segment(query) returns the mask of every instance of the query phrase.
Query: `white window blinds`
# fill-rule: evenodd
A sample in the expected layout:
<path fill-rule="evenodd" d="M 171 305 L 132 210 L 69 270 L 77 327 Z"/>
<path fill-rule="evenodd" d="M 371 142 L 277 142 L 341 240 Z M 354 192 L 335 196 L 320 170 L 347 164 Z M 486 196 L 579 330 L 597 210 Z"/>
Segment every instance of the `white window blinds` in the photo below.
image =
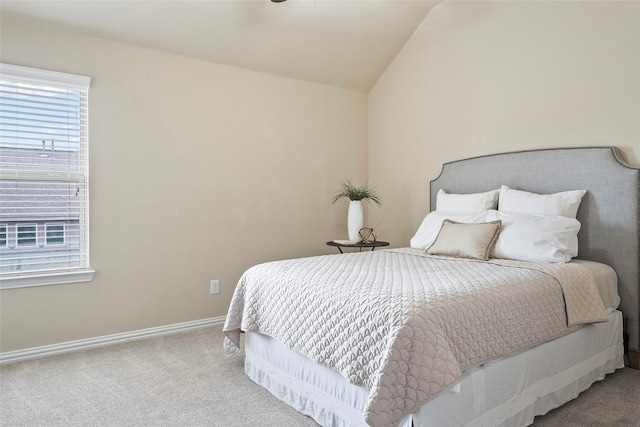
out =
<path fill-rule="evenodd" d="M 4 245 L 0 245 L 0 279 L 28 275 L 57 274 L 89 269 L 88 161 L 88 90 L 91 80 L 86 77 L 4 64 L 0 64 L 0 225 Z"/>

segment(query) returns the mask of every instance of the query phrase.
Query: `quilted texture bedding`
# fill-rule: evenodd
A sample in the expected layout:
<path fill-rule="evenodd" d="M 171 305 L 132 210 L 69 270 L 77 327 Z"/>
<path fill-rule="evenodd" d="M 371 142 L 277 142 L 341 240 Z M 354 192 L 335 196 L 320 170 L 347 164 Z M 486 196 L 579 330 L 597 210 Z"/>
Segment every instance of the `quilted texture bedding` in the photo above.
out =
<path fill-rule="evenodd" d="M 349 382 L 369 389 L 370 393 L 363 417 L 370 426 L 396 426 L 403 418 L 459 381 L 464 370 L 566 334 L 584 323 L 606 321 L 606 313 L 592 276 L 583 266 L 576 264 L 541 264 L 503 260 L 475 261 L 427 256 L 423 250 L 398 249 L 314 257 L 264 263 L 248 269 L 239 281 L 232 299 L 224 328 L 226 354 L 231 355 L 239 349 L 240 330 L 265 333 L 314 361 L 340 372 Z"/>

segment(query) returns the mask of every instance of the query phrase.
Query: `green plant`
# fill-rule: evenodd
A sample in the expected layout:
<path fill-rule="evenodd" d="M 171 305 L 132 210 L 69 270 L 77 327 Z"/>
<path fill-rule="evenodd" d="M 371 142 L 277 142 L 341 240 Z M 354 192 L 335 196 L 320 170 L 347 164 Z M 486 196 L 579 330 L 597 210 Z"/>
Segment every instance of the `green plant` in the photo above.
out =
<path fill-rule="evenodd" d="M 359 187 L 354 185 L 349 181 L 342 181 L 341 188 L 331 202 L 334 203 L 343 198 L 346 198 L 352 201 L 357 201 L 368 200 L 381 206 L 381 200 L 375 189 L 371 186 L 367 184 Z"/>

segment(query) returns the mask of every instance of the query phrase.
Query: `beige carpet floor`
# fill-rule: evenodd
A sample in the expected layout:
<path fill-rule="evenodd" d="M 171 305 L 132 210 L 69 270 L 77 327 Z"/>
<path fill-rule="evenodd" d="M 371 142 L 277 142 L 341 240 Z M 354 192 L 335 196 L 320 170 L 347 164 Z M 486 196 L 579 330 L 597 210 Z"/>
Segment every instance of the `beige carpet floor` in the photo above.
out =
<path fill-rule="evenodd" d="M 193 331 L 7 365 L 0 367 L 0 426 L 39 426 L 55 427 L 80 426 L 193 426 L 310 427 L 318 425 L 307 417 L 296 412 L 256 385 L 243 374 L 243 355 L 230 358 L 223 357 L 221 327 L 211 327 Z M 563 426 L 568 427 L 640 426 L 640 371 L 626 368 L 610 375 L 568 404 L 542 417 L 536 417 L 535 427 Z"/>

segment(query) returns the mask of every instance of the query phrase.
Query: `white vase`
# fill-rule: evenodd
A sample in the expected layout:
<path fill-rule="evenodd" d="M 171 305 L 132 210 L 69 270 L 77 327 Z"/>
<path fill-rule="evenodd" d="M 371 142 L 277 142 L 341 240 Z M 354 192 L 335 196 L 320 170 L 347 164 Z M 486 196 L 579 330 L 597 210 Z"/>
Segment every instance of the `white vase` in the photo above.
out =
<path fill-rule="evenodd" d="M 362 202 L 359 200 L 352 200 L 349 205 L 348 214 L 348 236 L 350 241 L 360 241 L 359 235 L 359 231 L 363 228 L 363 222 L 364 218 Z"/>

